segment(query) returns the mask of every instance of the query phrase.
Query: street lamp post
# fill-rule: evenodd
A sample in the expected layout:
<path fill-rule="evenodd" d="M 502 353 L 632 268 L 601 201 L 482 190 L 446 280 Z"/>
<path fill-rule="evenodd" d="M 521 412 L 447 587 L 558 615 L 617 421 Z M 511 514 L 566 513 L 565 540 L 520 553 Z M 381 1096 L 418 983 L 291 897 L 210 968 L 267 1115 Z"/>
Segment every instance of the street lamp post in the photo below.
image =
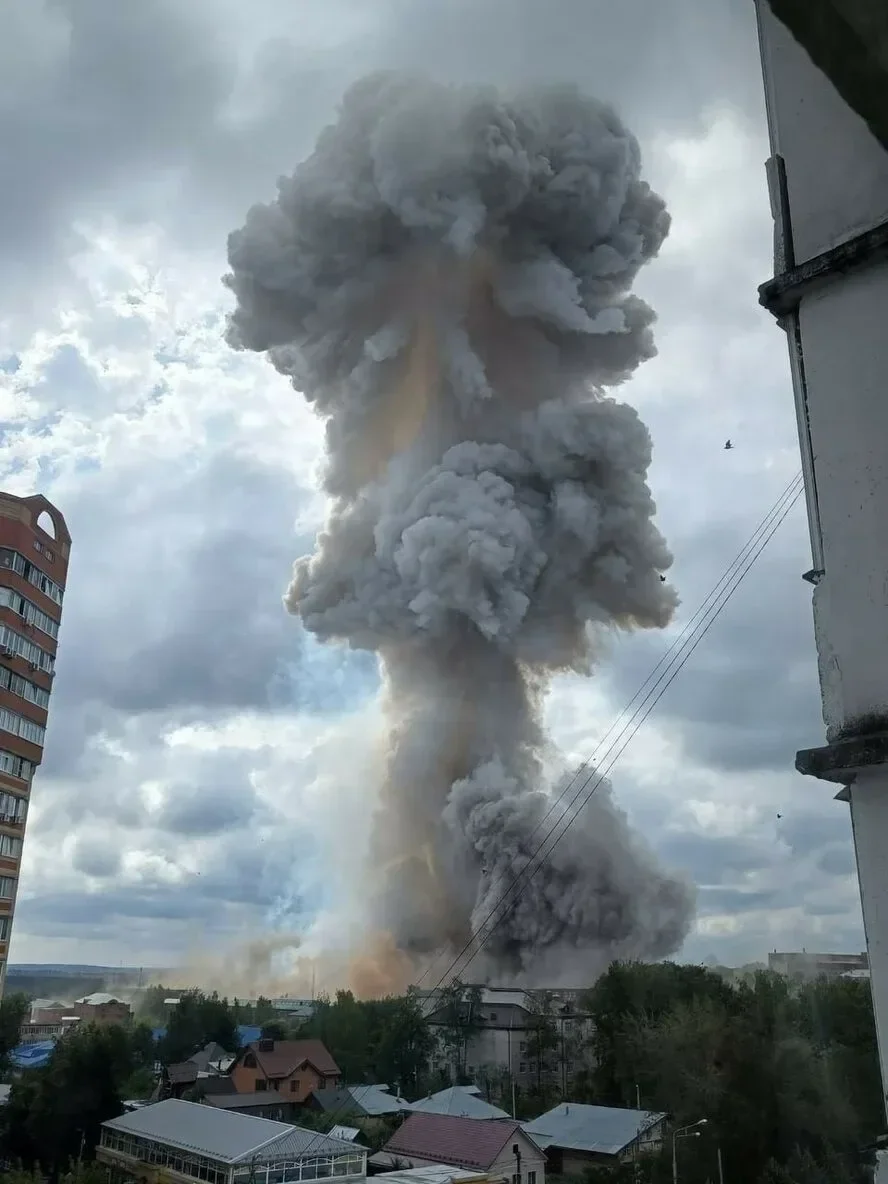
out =
<path fill-rule="evenodd" d="M 699 1137 L 701 1133 L 699 1128 L 707 1125 L 708 1120 L 704 1118 L 692 1124 L 690 1124 L 673 1132 L 672 1137 L 672 1170 L 673 1184 L 678 1184 L 677 1145 L 677 1139 L 684 1138 Z"/>

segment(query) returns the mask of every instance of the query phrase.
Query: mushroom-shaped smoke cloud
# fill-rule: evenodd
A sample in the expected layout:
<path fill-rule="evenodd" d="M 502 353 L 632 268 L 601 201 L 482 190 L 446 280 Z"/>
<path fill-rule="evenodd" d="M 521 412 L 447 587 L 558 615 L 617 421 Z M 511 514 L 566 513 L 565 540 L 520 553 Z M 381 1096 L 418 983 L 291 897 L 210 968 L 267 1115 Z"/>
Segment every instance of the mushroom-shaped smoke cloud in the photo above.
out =
<path fill-rule="evenodd" d="M 604 631 L 666 626 L 678 601 L 661 576 L 672 559 L 653 522 L 655 508 L 646 480 L 651 453 L 650 437 L 634 410 L 606 393 L 654 353 L 651 309 L 628 291 L 639 268 L 656 254 L 670 227 L 664 203 L 640 177 L 640 148 L 612 109 L 569 88 L 513 94 L 438 85 L 409 75 L 383 74 L 364 79 L 346 94 L 339 117 L 269 205 L 256 205 L 229 241 L 229 286 L 237 299 L 228 338 L 235 348 L 263 351 L 327 421 L 329 516 L 314 555 L 297 561 L 285 604 L 317 635 L 376 652 L 381 659 L 390 729 L 388 770 L 377 806 L 368 886 L 376 927 L 391 934 L 397 949 L 421 955 L 459 946 L 477 932 L 531 857 L 552 821 L 538 828 L 552 800 L 542 783 L 541 697 L 554 672 L 589 672 Z M 503 915 L 485 945 L 486 973 L 568 976 L 617 956 L 660 957 L 680 947 L 693 917 L 693 893 L 685 882 L 663 872 L 604 787 Z"/>

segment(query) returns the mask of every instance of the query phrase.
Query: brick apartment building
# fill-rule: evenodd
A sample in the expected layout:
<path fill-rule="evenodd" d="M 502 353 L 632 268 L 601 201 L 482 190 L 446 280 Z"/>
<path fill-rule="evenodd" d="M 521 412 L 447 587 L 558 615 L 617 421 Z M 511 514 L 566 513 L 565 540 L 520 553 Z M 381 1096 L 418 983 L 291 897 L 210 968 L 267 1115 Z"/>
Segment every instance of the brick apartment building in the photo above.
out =
<path fill-rule="evenodd" d="M 0 492 L 0 993 L 2 997 L 17 892 L 23 842 L 33 774 L 41 762 L 71 541 L 63 515 L 42 496 L 20 497 Z"/>

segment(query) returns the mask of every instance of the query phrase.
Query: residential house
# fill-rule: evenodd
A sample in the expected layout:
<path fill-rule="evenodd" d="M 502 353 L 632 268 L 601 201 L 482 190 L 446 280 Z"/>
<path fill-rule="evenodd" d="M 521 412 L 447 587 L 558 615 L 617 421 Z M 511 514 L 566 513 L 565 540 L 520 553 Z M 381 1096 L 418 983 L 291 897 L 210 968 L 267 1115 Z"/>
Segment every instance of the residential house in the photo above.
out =
<path fill-rule="evenodd" d="M 57 1022 L 23 1023 L 20 1029 L 19 1036 L 20 1043 L 24 1045 L 44 1042 L 48 1040 L 56 1040 L 65 1035 L 81 1022 L 78 1016 L 64 1015 Z"/>
<path fill-rule="evenodd" d="M 378 1173 L 373 1179 L 381 1184 L 487 1184 L 488 1180 L 486 1173 L 444 1165 L 429 1165 L 399 1171 Z"/>
<path fill-rule="evenodd" d="M 70 1013 L 79 1017 L 83 1022 L 98 1024 L 126 1024 L 131 1020 L 132 1010 L 129 1004 L 115 996 L 104 992 L 96 992 L 75 1001 Z"/>
<path fill-rule="evenodd" d="M 337 1116 L 354 1124 L 364 1135 L 375 1135 L 384 1129 L 386 1120 L 410 1110 L 412 1105 L 403 1099 L 392 1095 L 388 1085 L 365 1085 L 361 1084 L 316 1090 L 308 1098 L 306 1104 L 308 1108 Z"/>
<path fill-rule="evenodd" d="M 482 1173 L 492 1182 L 509 1181 L 513 1184 L 545 1184 L 545 1155 L 534 1139 L 514 1120 L 482 1120 L 458 1116 L 419 1113 L 410 1114 L 380 1152 L 370 1158 L 375 1167 L 400 1170 L 428 1165 L 446 1165 Z"/>
<path fill-rule="evenodd" d="M 549 1170 L 552 1175 L 582 1176 L 589 1168 L 599 1164 L 613 1163 L 632 1158 L 636 1153 L 655 1150 L 662 1145 L 667 1118 L 667 1114 L 620 1108 L 570 1103 L 560 1104 L 532 1121 L 521 1124 L 523 1129 L 545 1153 Z"/>
<path fill-rule="evenodd" d="M 336 1062 L 320 1040 L 278 1041 L 270 1039 L 260 1039 L 249 1044 L 238 1053 L 230 1071 L 237 1093 L 251 1093 L 272 1090 L 287 1094 L 290 1100 L 301 1104 L 316 1090 L 338 1087 L 341 1074 Z"/>
<path fill-rule="evenodd" d="M 282 1122 L 296 1123 L 300 1107 L 286 1095 L 274 1090 L 250 1093 L 237 1093 L 232 1089 L 228 1092 L 205 1093 L 200 1100 L 205 1104 L 232 1112 L 260 1117 Z"/>
<path fill-rule="evenodd" d="M 464 1007 L 474 1013 L 465 1017 L 474 1030 L 465 1048 L 465 1072 L 479 1084 L 495 1075 L 508 1075 L 518 1086 L 531 1086 L 541 1078 L 566 1092 L 577 1071 L 592 1064 L 590 1040 L 593 1030 L 592 1017 L 582 1008 L 582 991 L 566 989 L 539 991 L 467 985 Z M 429 1025 L 439 1031 L 439 1045 L 432 1067 L 444 1072 L 453 1071 L 441 1036 L 451 1020 L 438 988 L 419 993 Z M 546 1052 L 540 1065 L 534 1056 L 533 1032 L 542 1003 L 548 1007 L 547 1019 L 554 1026 L 556 1038 L 555 1048 Z M 490 1080 L 488 1084 L 501 1087 L 502 1081 Z M 478 998 L 477 1009 L 471 1000 Z"/>
<path fill-rule="evenodd" d="M 187 1093 L 195 1091 L 203 1095 L 214 1093 L 235 1093 L 235 1087 L 227 1072 L 235 1058 L 217 1043 L 211 1042 L 183 1062 L 171 1063 L 163 1068 L 155 1100 L 171 1097 L 181 1098 Z"/>
<path fill-rule="evenodd" d="M 160 1079 L 157 1085 L 155 1101 L 160 1099 L 171 1098 L 181 1098 L 196 1087 L 199 1073 L 198 1067 L 194 1062 L 190 1061 L 174 1063 L 163 1066 Z"/>
<path fill-rule="evenodd" d="M 20 1028 L 19 1040 L 21 1044 L 31 1044 L 58 1039 L 81 1021 L 79 1015 L 74 1014 L 73 1005 L 47 999 L 34 999 L 31 1004 L 29 1018 Z"/>
<path fill-rule="evenodd" d="M 485 1120 L 492 1119 L 506 1119 L 510 1117 L 506 1111 L 489 1103 L 482 1098 L 480 1089 L 476 1086 L 454 1086 L 430 1095 L 411 1104 L 411 1111 L 416 1112 L 462 1116 Z"/>
<path fill-rule="evenodd" d="M 216 1075 L 228 1072 L 235 1060 L 234 1055 L 228 1052 L 217 1042 L 211 1042 L 187 1059 L 197 1065 L 199 1073 L 204 1074 Z"/>
<path fill-rule="evenodd" d="M 276 1184 L 336 1177 L 344 1181 L 363 1181 L 366 1176 L 366 1153 L 361 1147 L 292 1125 L 170 1098 L 104 1122 L 96 1154 L 99 1162 L 129 1178 L 148 1184 L 199 1181 L 203 1184 Z"/>
<path fill-rule="evenodd" d="M 31 1001 L 29 1019 L 30 1024 L 49 1024 L 58 1023 L 63 1017 L 72 1014 L 72 1005 L 56 1000 L 37 998 Z"/>

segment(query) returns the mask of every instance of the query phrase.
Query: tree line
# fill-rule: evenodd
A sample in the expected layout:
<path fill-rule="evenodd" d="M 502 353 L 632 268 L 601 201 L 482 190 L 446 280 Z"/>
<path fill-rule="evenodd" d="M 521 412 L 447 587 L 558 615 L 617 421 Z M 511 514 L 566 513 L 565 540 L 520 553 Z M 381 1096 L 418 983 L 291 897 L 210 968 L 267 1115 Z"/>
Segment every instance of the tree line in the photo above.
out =
<path fill-rule="evenodd" d="M 860 1151 L 885 1129 L 870 984 L 852 979 L 795 984 L 763 971 L 738 987 L 700 966 L 617 963 L 581 996 L 580 1009 L 591 1018 L 587 1048 L 570 1051 L 584 1066 L 566 1083 L 559 1017 L 545 992 L 533 994 L 524 1039 L 531 1083 L 515 1089 L 506 1069 L 476 1065 L 473 1078 L 491 1101 L 511 1112 L 514 1096 L 518 1118 L 534 1117 L 559 1101 L 628 1107 L 669 1114 L 670 1130 L 706 1120 L 697 1137 L 682 1139 L 677 1148 L 683 1184 L 705 1184 L 716 1179 L 719 1152 L 726 1184 L 855 1184 L 867 1178 Z M 156 1045 L 144 1010 L 129 1027 L 79 1027 L 57 1045 L 48 1066 L 15 1077 L 8 1105 L 0 1110 L 0 1153 L 30 1171 L 38 1165 L 54 1180 L 92 1159 L 102 1121 L 121 1113 L 124 1098 L 147 1096 L 154 1081 L 154 1061 L 180 1062 L 211 1041 L 234 1053 L 238 1047 L 237 1024 L 254 1021 L 273 1038 L 318 1038 L 330 1050 L 348 1084 L 381 1082 L 413 1099 L 454 1082 L 469 1082 L 467 1054 L 482 1025 L 480 991 L 454 980 L 436 998 L 436 1025 L 429 1026 L 419 994 L 362 1002 L 346 991 L 318 1001 L 313 1016 L 303 1021 L 280 1020 L 270 1005 L 247 1016 L 242 1005 L 194 990 L 164 1015 L 165 1034 Z M 671 1137 L 661 1153 L 591 1174 L 603 1183 L 666 1184 L 671 1180 Z M 0 1003 L 0 1073 L 6 1073 L 26 1002 L 13 996 Z M 323 1127 L 331 1117 L 305 1114 L 305 1124 Z"/>

